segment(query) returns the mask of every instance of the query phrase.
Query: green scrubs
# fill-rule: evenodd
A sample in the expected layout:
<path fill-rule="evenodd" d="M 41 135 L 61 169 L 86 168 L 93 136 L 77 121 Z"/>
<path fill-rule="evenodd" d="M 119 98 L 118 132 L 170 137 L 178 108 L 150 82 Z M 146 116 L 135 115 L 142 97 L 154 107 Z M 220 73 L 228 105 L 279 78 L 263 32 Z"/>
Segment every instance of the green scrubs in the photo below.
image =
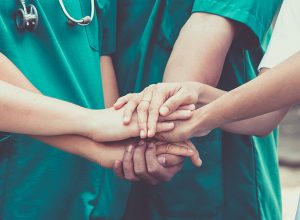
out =
<path fill-rule="evenodd" d="M 95 109 L 104 108 L 104 103 L 100 72 L 100 54 L 109 54 L 114 50 L 115 44 L 109 37 L 114 36 L 114 30 L 106 26 L 109 22 L 104 18 L 111 8 L 116 6 L 115 1 L 101 0 L 96 0 L 96 12 L 93 22 L 85 27 L 76 26 L 72 27 L 67 25 L 66 18 L 61 9 L 58 0 L 54 1 L 41 0 L 32 2 L 37 6 L 40 18 L 40 25 L 34 33 L 18 31 L 12 16 L 17 7 L 16 1 L 2 0 L 0 4 L 0 52 L 6 55 L 43 94 L 72 102 L 85 107 Z M 103 191 L 108 183 L 106 179 L 106 170 L 84 159 L 63 152 L 24 135 L 13 134 L 8 138 L 1 138 L 0 147 L 0 219 L 7 220 L 70 220 L 107 219 L 112 208 L 108 202 L 110 191 Z M 76 18 L 80 18 L 90 13 L 90 2 L 85 0 L 64 0 L 65 5 L 69 13 Z"/>
<path fill-rule="evenodd" d="M 127 206 L 123 219 L 130 220 L 162 219 L 166 220 L 213 219 L 237 220 L 244 219 L 254 220 L 261 219 L 276 220 L 281 218 L 281 205 L 280 190 L 276 149 L 276 131 L 264 138 L 231 134 L 217 130 L 203 138 L 193 139 L 203 159 L 203 164 L 202 168 L 196 168 L 188 160 L 182 171 L 170 182 L 154 187 L 141 183 L 134 183 L 131 190 Z M 219 87 L 225 89 L 232 89 L 250 80 L 256 76 L 256 69 L 263 54 L 262 43 L 273 18 L 280 5 L 280 0 L 267 0 L 263 1 L 249 0 L 151 0 L 147 1 L 133 0 L 119 0 L 118 4 L 117 33 L 117 50 L 114 56 L 114 60 L 121 94 L 140 91 L 150 84 L 160 82 L 168 59 L 175 41 L 182 26 L 193 12 L 203 12 L 215 14 L 226 17 L 241 23 L 239 32 L 228 54 Z"/>

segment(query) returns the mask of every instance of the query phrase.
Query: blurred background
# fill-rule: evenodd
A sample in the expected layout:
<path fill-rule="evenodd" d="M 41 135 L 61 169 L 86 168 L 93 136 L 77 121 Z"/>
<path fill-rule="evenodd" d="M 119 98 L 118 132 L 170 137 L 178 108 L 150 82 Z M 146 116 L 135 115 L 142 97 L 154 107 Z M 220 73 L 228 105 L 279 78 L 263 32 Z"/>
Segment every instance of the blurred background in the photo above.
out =
<path fill-rule="evenodd" d="M 299 198 L 300 194 L 300 106 L 296 106 L 292 108 L 287 116 L 280 125 L 279 146 L 278 150 L 279 154 L 280 170 L 282 190 L 283 214 L 283 220 L 294 220 L 297 208 Z"/>

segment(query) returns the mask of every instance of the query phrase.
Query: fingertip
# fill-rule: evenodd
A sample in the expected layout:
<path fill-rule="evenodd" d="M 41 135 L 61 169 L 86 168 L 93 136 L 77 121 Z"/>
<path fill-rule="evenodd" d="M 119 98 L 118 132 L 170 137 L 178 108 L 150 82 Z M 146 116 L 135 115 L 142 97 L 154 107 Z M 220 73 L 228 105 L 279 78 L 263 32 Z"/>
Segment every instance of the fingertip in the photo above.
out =
<path fill-rule="evenodd" d="M 141 130 L 140 133 L 140 137 L 141 139 L 145 139 L 147 136 L 145 131 L 143 130 Z"/>
<path fill-rule="evenodd" d="M 162 106 L 159 111 L 162 116 L 167 116 L 169 112 L 170 111 L 168 107 L 164 106 Z"/>
<path fill-rule="evenodd" d="M 148 138 L 153 138 L 154 137 L 156 132 L 154 130 L 150 129 L 149 131 L 148 129 Z"/>
<path fill-rule="evenodd" d="M 126 125 L 128 125 L 130 122 L 131 118 L 129 116 L 125 115 L 123 119 L 123 123 Z"/>

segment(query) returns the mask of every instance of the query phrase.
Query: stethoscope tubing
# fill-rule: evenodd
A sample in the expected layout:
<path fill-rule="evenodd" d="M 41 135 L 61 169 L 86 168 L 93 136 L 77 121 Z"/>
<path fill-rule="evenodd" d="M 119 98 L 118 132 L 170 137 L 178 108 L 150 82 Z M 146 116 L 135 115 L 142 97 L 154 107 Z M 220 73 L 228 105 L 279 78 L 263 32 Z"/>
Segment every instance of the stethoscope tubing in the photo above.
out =
<path fill-rule="evenodd" d="M 91 0 L 91 11 L 90 16 L 86 16 L 86 17 L 80 19 L 76 19 L 71 16 L 66 9 L 65 4 L 64 6 L 63 0 L 59 0 L 59 1 L 61 8 L 65 15 L 68 19 L 70 21 L 75 24 L 82 26 L 84 26 L 89 25 L 92 21 L 94 17 L 95 9 L 95 4 L 94 0 Z M 86 19 L 88 20 L 85 20 Z"/>

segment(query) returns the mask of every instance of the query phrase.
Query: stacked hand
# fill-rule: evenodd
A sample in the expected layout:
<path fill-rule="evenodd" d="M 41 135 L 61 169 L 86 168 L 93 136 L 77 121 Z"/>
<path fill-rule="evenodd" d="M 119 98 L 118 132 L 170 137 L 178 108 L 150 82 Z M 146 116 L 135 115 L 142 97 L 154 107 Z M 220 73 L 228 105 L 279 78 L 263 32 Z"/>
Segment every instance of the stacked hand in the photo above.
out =
<path fill-rule="evenodd" d="M 140 142 L 137 146 L 131 145 L 127 148 L 123 156 L 122 160 L 117 160 L 114 165 L 115 173 L 121 178 L 125 178 L 132 181 L 142 180 L 152 184 L 156 184 L 160 181 L 168 181 L 182 168 L 183 158 L 189 156 L 195 166 L 200 166 L 201 162 L 198 152 L 192 143 L 186 140 L 196 134 L 193 129 L 193 125 L 195 117 L 193 113 L 195 106 L 198 102 L 199 90 L 196 83 L 165 83 L 148 86 L 143 92 L 135 94 L 129 94 L 118 99 L 114 106 L 116 111 L 122 110 L 122 114 L 124 126 L 135 126 L 135 135 L 145 140 Z M 174 153 L 174 149 L 189 149 L 190 155 L 184 154 L 179 151 Z M 165 142 L 158 142 L 154 140 L 159 140 Z"/>

